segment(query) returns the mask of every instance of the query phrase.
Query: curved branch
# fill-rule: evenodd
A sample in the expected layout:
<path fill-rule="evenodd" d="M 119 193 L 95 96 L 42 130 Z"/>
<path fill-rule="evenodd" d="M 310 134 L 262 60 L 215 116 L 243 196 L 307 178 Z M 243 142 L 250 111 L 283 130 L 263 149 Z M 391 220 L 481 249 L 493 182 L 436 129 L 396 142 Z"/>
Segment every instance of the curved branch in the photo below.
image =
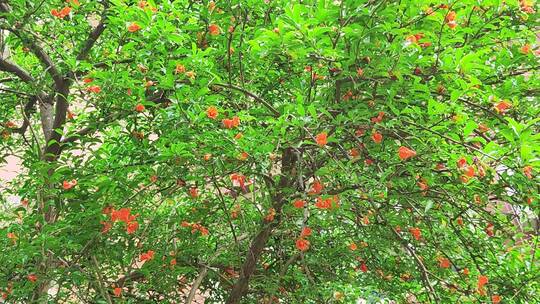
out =
<path fill-rule="evenodd" d="M 88 55 L 90 51 L 94 45 L 105 29 L 105 23 L 107 20 L 107 16 L 106 14 L 109 7 L 109 2 L 105 0 L 103 4 L 104 8 L 102 13 L 100 22 L 94 30 L 90 32 L 84 44 L 76 58 L 78 60 L 85 60 Z"/>
<path fill-rule="evenodd" d="M 3 71 L 13 74 L 20 78 L 23 82 L 30 83 L 35 81 L 35 79 L 24 69 L 15 63 L 10 61 L 10 60 L 2 58 L 0 58 L 0 70 Z"/>
<path fill-rule="evenodd" d="M 252 98 L 263 105 L 273 113 L 275 117 L 279 117 L 281 115 L 280 112 L 275 109 L 271 104 L 255 94 L 243 88 L 230 84 L 226 84 L 216 83 L 218 84 L 214 84 L 214 86 L 231 89 L 241 92 L 241 93 Z"/>

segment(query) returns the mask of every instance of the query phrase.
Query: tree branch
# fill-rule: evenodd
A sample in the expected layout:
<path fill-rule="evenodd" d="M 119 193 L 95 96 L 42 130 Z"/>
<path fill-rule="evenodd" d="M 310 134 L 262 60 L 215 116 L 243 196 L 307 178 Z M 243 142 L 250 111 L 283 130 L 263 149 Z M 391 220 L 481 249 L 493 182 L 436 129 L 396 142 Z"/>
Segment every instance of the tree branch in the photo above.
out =
<path fill-rule="evenodd" d="M 273 231 L 279 224 L 281 220 L 281 216 L 282 208 L 285 203 L 285 195 L 284 190 L 290 187 L 294 182 L 296 178 L 294 172 L 296 164 L 298 160 L 293 148 L 286 148 L 282 153 L 281 179 L 275 196 L 274 197 L 272 206 L 276 212 L 276 216 L 275 220 L 269 223 L 263 220 L 262 226 L 254 239 L 253 239 L 246 255 L 246 259 L 242 266 L 239 278 L 235 284 L 225 304 L 238 304 L 244 295 L 248 287 L 249 281 L 255 269 L 257 262 Z"/>
<path fill-rule="evenodd" d="M 35 81 L 35 80 L 28 72 L 21 67 L 15 63 L 10 61 L 10 60 L 2 58 L 0 58 L 0 70 L 3 71 L 13 74 L 20 78 L 23 82 L 30 83 Z"/>
<path fill-rule="evenodd" d="M 55 85 L 57 91 L 61 91 L 61 89 L 65 82 L 63 77 L 60 71 L 49 55 L 45 52 L 43 46 L 39 45 L 36 41 L 32 39 L 28 39 L 22 35 L 21 31 L 14 29 L 7 29 L 16 35 L 23 43 L 27 47 L 31 50 L 45 68 L 48 74 L 53 78 Z M 33 35 L 35 39 L 35 35 L 31 34 Z"/>
<path fill-rule="evenodd" d="M 94 30 L 90 32 L 84 44 L 76 58 L 78 60 L 85 60 L 88 55 L 90 51 L 94 45 L 105 29 L 105 23 L 107 20 L 107 16 L 106 14 L 109 7 L 109 2 L 105 0 L 103 4 L 104 8 L 101 18 L 100 22 Z"/>
<path fill-rule="evenodd" d="M 275 117 L 279 117 L 281 115 L 279 111 L 278 111 L 269 103 L 260 97 L 255 94 L 240 87 L 230 84 L 226 84 L 216 83 L 218 84 L 213 84 L 214 86 L 231 89 L 241 92 L 241 93 L 252 98 L 263 105 L 274 114 Z"/>

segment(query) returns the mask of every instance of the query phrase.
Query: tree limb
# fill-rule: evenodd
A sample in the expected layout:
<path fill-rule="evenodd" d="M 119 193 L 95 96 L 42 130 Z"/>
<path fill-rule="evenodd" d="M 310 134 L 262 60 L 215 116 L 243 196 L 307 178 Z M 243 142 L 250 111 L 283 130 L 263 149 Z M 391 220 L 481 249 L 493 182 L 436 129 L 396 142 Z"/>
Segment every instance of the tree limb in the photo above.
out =
<path fill-rule="evenodd" d="M 10 61 L 10 60 L 2 58 L 0 58 L 0 70 L 3 71 L 13 74 L 20 78 L 23 82 L 30 83 L 35 81 L 35 80 L 28 72 L 21 67 L 15 63 Z"/>
<path fill-rule="evenodd" d="M 230 84 L 226 84 L 216 83 L 218 84 L 213 84 L 214 86 L 231 89 L 241 92 L 241 93 L 252 98 L 263 105 L 274 114 L 275 117 L 279 117 L 281 115 L 280 112 L 275 109 L 271 104 L 255 94 L 240 87 Z"/>

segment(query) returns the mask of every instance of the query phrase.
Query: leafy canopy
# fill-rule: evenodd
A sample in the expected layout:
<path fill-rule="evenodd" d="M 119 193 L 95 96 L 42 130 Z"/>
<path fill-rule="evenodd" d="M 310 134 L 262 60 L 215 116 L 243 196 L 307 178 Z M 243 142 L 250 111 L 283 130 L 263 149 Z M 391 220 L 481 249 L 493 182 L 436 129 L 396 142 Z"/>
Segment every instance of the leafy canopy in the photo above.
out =
<path fill-rule="evenodd" d="M 135 1 L 123 0 L 0 0 L 1 57 L 0 62 L 0 160 L 15 154 L 21 161 L 23 174 L 1 187 L 0 240 L 0 291 L 5 302 L 181 303 L 203 296 L 210 303 L 353 303 L 359 298 L 387 298 L 410 303 L 535 303 L 539 300 L 538 233 L 540 149 L 537 15 L 534 0 L 465 0 L 445 2 L 426 0 L 209 1 L 163 0 Z M 11 194 L 21 198 L 14 204 L 6 201 Z"/>

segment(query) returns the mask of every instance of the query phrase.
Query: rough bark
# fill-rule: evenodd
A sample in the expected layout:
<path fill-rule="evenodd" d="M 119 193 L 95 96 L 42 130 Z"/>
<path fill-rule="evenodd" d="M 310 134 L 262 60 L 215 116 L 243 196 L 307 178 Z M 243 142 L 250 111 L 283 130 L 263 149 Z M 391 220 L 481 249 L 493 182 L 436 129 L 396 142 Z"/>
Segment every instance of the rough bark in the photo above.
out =
<path fill-rule="evenodd" d="M 298 160 L 293 148 L 287 148 L 282 152 L 281 172 L 280 181 L 277 187 L 274 191 L 272 207 L 276 210 L 276 217 L 274 221 L 268 223 L 263 220 L 262 226 L 255 237 L 252 241 L 241 269 L 240 276 L 234 285 L 226 304 L 238 304 L 247 291 L 250 279 L 256 268 L 257 262 L 261 255 L 273 231 L 280 223 L 282 208 L 286 200 L 285 192 L 287 188 L 292 186 L 295 180 L 294 168 Z"/>

